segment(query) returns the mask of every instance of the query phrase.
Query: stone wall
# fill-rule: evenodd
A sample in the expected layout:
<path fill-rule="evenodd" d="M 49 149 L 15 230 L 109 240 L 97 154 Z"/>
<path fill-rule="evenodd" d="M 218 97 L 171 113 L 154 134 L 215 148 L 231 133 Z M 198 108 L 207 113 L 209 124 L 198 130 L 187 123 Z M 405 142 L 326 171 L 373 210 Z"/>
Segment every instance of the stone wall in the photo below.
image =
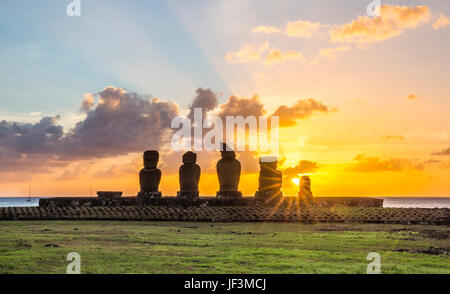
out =
<path fill-rule="evenodd" d="M 299 205 L 297 197 L 283 197 L 280 204 L 278 200 L 267 203 L 258 202 L 254 197 L 245 197 L 238 199 L 222 199 L 214 197 L 201 197 L 194 200 L 182 199 L 175 197 L 165 197 L 145 200 L 141 200 L 136 197 L 122 197 L 115 199 L 100 199 L 96 197 L 56 197 L 52 198 L 40 199 L 39 204 L 40 207 L 66 207 L 70 206 L 77 207 L 116 206 L 165 206 L 174 207 L 179 206 L 183 207 L 198 206 L 249 206 L 262 205 L 284 207 L 295 206 Z M 360 197 L 316 197 L 315 201 L 318 207 L 333 207 L 337 206 L 356 207 L 383 207 L 383 199 Z"/>
<path fill-rule="evenodd" d="M 223 222 L 286 222 L 315 223 L 319 222 L 338 223 L 342 222 L 349 223 L 408 224 L 419 224 L 450 225 L 450 209 L 402 208 L 358 207 L 327 207 L 301 208 L 293 206 L 289 207 L 270 207 L 257 205 L 252 207 L 248 206 L 207 206 L 185 207 L 151 206 L 127 206 L 109 207 L 101 206 L 93 207 L 73 206 L 59 207 L 32 207 L 10 208 L 0 208 L 0 220 L 82 220 L 157 221 L 200 221 Z"/>

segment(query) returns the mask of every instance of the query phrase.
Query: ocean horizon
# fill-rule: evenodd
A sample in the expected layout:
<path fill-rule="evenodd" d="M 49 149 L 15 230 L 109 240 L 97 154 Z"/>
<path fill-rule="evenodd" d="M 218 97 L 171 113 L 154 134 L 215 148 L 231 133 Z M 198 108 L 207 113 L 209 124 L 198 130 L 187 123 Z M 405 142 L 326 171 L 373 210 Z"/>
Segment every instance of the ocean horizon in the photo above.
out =
<path fill-rule="evenodd" d="M 380 198 L 384 200 L 383 207 L 390 208 L 450 208 L 450 197 L 367 197 L 370 198 Z M 52 198 L 50 197 L 0 197 L 0 207 L 39 207 L 39 199 Z M 54 197 L 59 197 L 57 196 L 51 196 Z"/>

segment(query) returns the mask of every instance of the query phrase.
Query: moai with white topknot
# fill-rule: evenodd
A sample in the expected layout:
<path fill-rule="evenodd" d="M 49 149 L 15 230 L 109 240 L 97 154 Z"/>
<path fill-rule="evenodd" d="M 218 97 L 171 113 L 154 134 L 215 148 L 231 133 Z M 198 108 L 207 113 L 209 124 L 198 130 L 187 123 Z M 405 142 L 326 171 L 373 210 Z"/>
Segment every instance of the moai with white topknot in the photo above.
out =
<path fill-rule="evenodd" d="M 255 194 L 255 198 L 258 200 L 265 201 L 277 200 L 281 199 L 282 195 L 281 189 L 282 185 L 282 172 L 277 169 L 278 158 L 275 156 L 266 156 L 260 158 L 259 165 L 260 163 L 259 184 L 258 190 Z"/>

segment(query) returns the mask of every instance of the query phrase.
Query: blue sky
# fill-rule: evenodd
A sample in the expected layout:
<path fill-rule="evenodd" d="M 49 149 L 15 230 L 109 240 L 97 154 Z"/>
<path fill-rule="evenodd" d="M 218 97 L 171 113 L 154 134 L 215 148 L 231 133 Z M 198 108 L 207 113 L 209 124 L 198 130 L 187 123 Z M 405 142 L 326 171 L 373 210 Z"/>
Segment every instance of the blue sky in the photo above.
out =
<path fill-rule="evenodd" d="M 227 51 L 233 50 L 242 44 L 260 39 L 260 36 L 249 36 L 249 29 L 260 24 L 282 25 L 288 20 L 304 19 L 335 24 L 345 23 L 364 13 L 368 0 L 328 1 L 267 1 L 263 4 L 259 1 L 124 1 L 82 0 L 82 17 L 68 17 L 65 12 L 68 1 L 44 0 L 40 1 L 18 0 L 0 2 L 0 78 L 1 112 L 66 112 L 77 108 L 84 93 L 101 91 L 107 85 L 122 87 L 144 94 L 153 95 L 174 100 L 184 106 L 189 103 L 196 87 L 209 87 L 227 96 L 243 87 L 233 85 L 233 79 L 247 79 L 247 69 L 226 67 L 223 58 Z M 319 41 L 297 40 L 295 44 L 280 37 L 279 42 L 289 48 L 301 47 L 304 52 L 313 51 Z M 435 44 L 441 42 L 450 43 L 438 34 L 432 35 L 424 34 L 414 42 L 428 42 L 435 49 Z M 425 1 L 431 7 L 450 14 L 449 1 Z M 386 57 L 393 51 L 404 50 L 401 42 L 379 49 Z M 423 5 L 422 1 L 389 1 L 389 4 Z M 259 88 L 250 87 L 242 89 L 242 96 L 258 93 Z M 400 58 L 405 58 L 404 62 L 413 63 L 419 58 L 394 53 Z M 413 56 L 421 53 L 414 48 L 408 48 Z M 433 56 L 428 56 L 430 63 L 437 63 Z"/>
<path fill-rule="evenodd" d="M 1 110 L 10 112 L 33 111 L 49 112 L 66 109 L 75 109 L 79 106 L 80 100 L 85 92 L 97 92 L 109 85 L 124 87 L 140 93 L 165 97 L 181 102 L 190 100 L 196 88 L 203 85 L 223 91 L 227 90 L 208 62 L 165 3 L 156 1 L 82 1 L 82 17 L 68 17 L 65 11 L 68 1 L 21 1 L 2 1 L 0 5 L 1 14 L 0 21 L 1 38 L 0 42 L 1 84 L 0 94 L 2 101 Z"/>

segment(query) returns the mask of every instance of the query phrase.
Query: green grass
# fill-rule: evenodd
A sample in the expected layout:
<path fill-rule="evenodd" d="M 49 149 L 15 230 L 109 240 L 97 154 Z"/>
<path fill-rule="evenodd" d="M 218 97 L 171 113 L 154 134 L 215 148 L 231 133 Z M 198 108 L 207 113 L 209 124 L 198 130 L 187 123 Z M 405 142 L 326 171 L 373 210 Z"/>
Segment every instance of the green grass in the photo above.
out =
<path fill-rule="evenodd" d="M 294 274 L 307 273 L 365 273 L 368 262 L 365 258 L 369 252 L 377 252 L 381 255 L 382 273 L 450 273 L 450 259 L 447 254 L 434 255 L 417 252 L 430 246 L 449 249 L 448 230 L 445 226 L 422 226 L 347 224 L 319 224 L 309 225 L 290 223 L 199 223 L 177 222 L 125 222 L 103 221 L 1 221 L 0 226 L 0 273 L 65 273 L 68 262 L 65 257 L 71 252 L 78 252 L 81 256 L 81 273 L 288 273 Z M 395 252 L 394 249 L 406 249 L 410 252 Z M 47 248 L 48 243 L 58 246 Z"/>

